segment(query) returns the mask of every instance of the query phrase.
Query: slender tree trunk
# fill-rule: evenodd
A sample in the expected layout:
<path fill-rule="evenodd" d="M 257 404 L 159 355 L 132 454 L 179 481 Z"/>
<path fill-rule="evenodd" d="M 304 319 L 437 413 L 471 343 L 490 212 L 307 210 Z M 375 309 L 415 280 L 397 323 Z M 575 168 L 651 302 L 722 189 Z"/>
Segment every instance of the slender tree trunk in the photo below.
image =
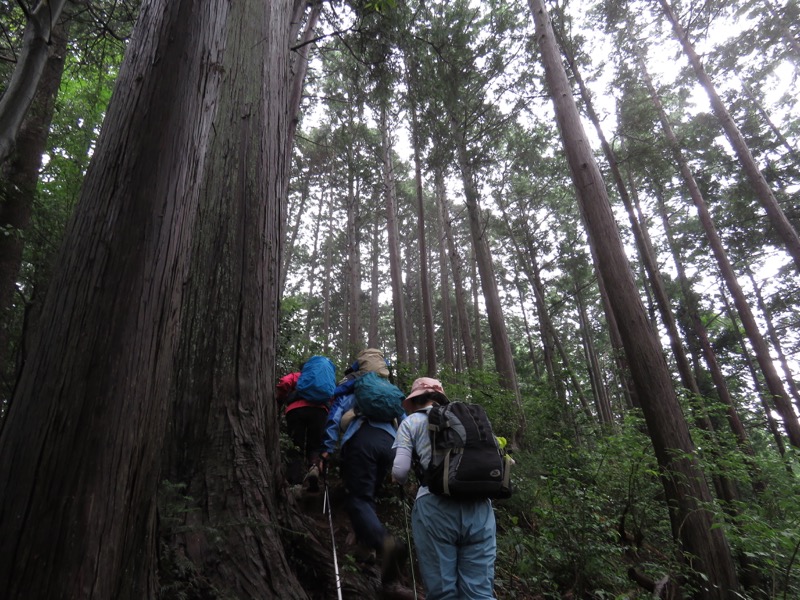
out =
<path fill-rule="evenodd" d="M 782 418 L 791 443 L 796 447 L 800 447 L 800 423 L 770 356 L 768 347 L 760 331 L 743 291 L 740 286 L 699 188 L 695 180 L 692 172 L 681 151 L 662 104 L 650 79 L 640 53 L 638 59 L 639 67 L 659 116 L 668 144 L 692 199 L 721 273 L 729 290 L 755 354 L 774 404 Z"/>
<path fill-rule="evenodd" d="M 462 139 L 458 144 L 459 161 L 468 213 L 473 247 L 475 255 L 485 302 L 495 363 L 502 386 L 514 394 L 522 427 L 524 427 L 524 419 L 514 363 L 493 266 L 492 259 L 485 230 L 486 225 L 482 217 L 478 202 L 479 195 L 465 144 Z"/>
<path fill-rule="evenodd" d="M 33 100 L 17 136 L 15 149 L 0 169 L 0 231 L 5 232 L 0 237 L 0 373 L 4 373 L 11 339 L 19 333 L 10 331 L 13 321 L 9 316 L 17 289 L 17 280 L 21 267 L 25 235 L 28 228 L 50 127 L 55 108 L 55 101 L 63 73 L 66 56 L 67 34 L 60 24 L 52 29 L 50 52 L 43 68 Z"/>
<path fill-rule="evenodd" d="M 526 301 L 526 296 L 524 291 L 522 282 L 516 273 L 514 282 L 515 288 L 518 294 L 520 311 L 522 316 L 526 342 L 527 342 L 529 359 L 532 366 L 537 377 L 539 376 L 538 361 L 536 355 L 533 337 L 531 330 L 529 321 L 525 307 Z"/>
<path fill-rule="evenodd" d="M 331 333 L 331 326 L 330 322 L 331 310 L 331 302 L 332 280 L 335 239 L 334 233 L 337 227 L 334 217 L 333 201 L 329 202 L 328 221 L 328 229 L 327 240 L 323 247 L 325 250 L 325 261 L 323 287 L 322 327 L 323 353 L 327 355 L 330 349 Z"/>
<path fill-rule="evenodd" d="M 680 43 L 692 66 L 698 79 L 708 95 L 712 108 L 733 148 L 757 198 L 765 210 L 770 222 L 785 245 L 788 252 L 794 261 L 796 267 L 800 272 L 800 238 L 784 213 L 751 153 L 739 129 L 719 96 L 711 79 L 706 72 L 701 60 L 667 0 L 658 0 L 666 17 L 671 24 L 676 38 Z M 797 446 L 797 439 L 792 443 Z"/>
<path fill-rule="evenodd" d="M 402 364 L 408 363 L 408 345 L 405 318 L 405 306 L 403 288 L 401 259 L 400 254 L 395 195 L 395 183 L 389 136 L 389 128 L 386 105 L 381 107 L 381 125 L 383 160 L 383 175 L 386 204 L 388 244 L 393 303 L 395 339 L 398 362 Z"/>
<path fill-rule="evenodd" d="M 422 161 L 420 153 L 419 127 L 416 106 L 412 104 L 411 111 L 412 144 L 414 157 L 415 179 L 415 187 L 417 203 L 418 237 L 420 277 L 420 292 L 422 303 L 426 356 L 426 374 L 430 377 L 435 377 L 437 373 L 436 343 L 428 268 L 428 256 L 425 232 L 425 212 L 422 179 Z"/>
<path fill-rule="evenodd" d="M 478 369 L 484 369 L 481 316 L 479 302 L 479 284 L 476 263 L 473 249 L 470 255 L 470 278 L 472 297 L 472 312 L 474 329 L 475 351 L 476 364 Z"/>
<path fill-rule="evenodd" d="M 458 319 L 458 323 L 463 346 L 464 358 L 467 369 L 471 371 L 475 366 L 474 344 L 469 322 L 462 270 L 462 263 L 455 240 L 450 219 L 447 197 L 443 192 L 439 197 L 443 226 L 449 254 Z M 440 175 L 442 182 L 444 177 Z"/>
<path fill-rule="evenodd" d="M 280 284 L 279 288 L 283 297 L 290 266 L 294 257 L 294 249 L 299 232 L 301 223 L 305 215 L 305 207 L 310 194 L 310 174 L 305 174 L 301 182 L 301 196 L 296 209 L 294 221 L 283 244 L 283 257 L 281 269 Z M 287 210 L 285 217 L 287 220 L 289 215 Z"/>
<path fill-rule="evenodd" d="M 800 394 L 796 385 L 794 375 L 790 367 L 768 308 L 764 300 L 761 290 L 756 281 L 753 273 L 748 265 L 745 269 L 754 291 L 757 303 L 766 324 L 771 343 L 781 365 L 787 385 L 797 408 L 800 412 Z"/>
<path fill-rule="evenodd" d="M 443 175 L 437 168 L 434 172 L 434 186 L 437 210 L 438 228 L 438 245 L 441 288 L 441 317 L 444 347 L 443 352 L 444 363 L 452 369 L 455 365 L 453 346 L 452 307 L 450 292 L 449 276 L 448 255 L 444 230 L 445 217 L 443 213 L 443 207 L 446 195 Z"/>
<path fill-rule="evenodd" d="M 604 280 L 618 324 L 660 468 L 674 531 L 690 556 L 693 568 L 704 575 L 705 583 L 700 583 L 703 597 L 725 599 L 736 593 L 739 587 L 729 546 L 722 531 L 713 527 L 712 515 L 702 507 L 712 499 L 705 479 L 694 455 L 695 449 L 671 382 L 671 378 L 657 338 L 648 323 L 620 237 L 600 173 L 587 140 L 542 0 L 528 0 L 536 24 L 536 34 L 545 67 L 545 73 L 583 218 L 592 244 L 596 249 L 600 274 Z"/>
<path fill-rule="evenodd" d="M 308 300 L 308 309 L 306 313 L 305 328 L 305 334 L 303 340 L 304 347 L 302 352 L 308 352 L 311 338 L 312 310 L 316 305 L 314 301 L 315 295 L 315 284 L 317 279 L 316 272 L 319 264 L 320 232 L 323 219 L 323 208 L 325 204 L 325 189 L 321 190 L 316 219 L 314 220 L 313 249 L 309 263 L 308 278 L 309 285 Z"/>
<path fill-rule="evenodd" d="M 380 277 L 379 264 L 381 247 L 379 223 L 376 217 L 373 222 L 373 229 L 371 239 L 371 285 L 370 316 L 368 332 L 368 340 L 367 344 L 369 348 L 377 348 L 380 346 L 379 339 L 379 309 Z M 377 210 L 375 214 L 377 217 Z"/>
<path fill-rule="evenodd" d="M 710 373 L 719 399 L 726 407 L 727 419 L 732 432 L 736 438 L 740 448 L 747 454 L 752 457 L 754 453 L 727 384 L 708 336 L 707 330 L 700 315 L 697 299 L 686 274 L 671 227 L 662 195 L 656 193 L 661 218 L 665 233 L 673 258 L 682 292 L 688 319 L 691 323 L 693 332 L 697 336 L 705 361 Z"/>
<path fill-rule="evenodd" d="M 322 8 L 322 0 L 316 0 L 309 2 L 311 9 L 307 18 L 304 33 L 297 47 L 293 49 L 295 53 L 292 68 L 292 85 L 288 101 L 289 113 L 292 117 L 290 121 L 288 150 L 290 157 L 296 131 L 300 118 L 300 111 L 302 96 L 308 64 L 308 57 L 312 41 L 315 37 L 317 25 Z"/>
<path fill-rule="evenodd" d="M 22 47 L 11 78 L 0 100 L 0 167 L 9 158 L 16 142 L 16 138 L 39 86 L 39 81 L 48 58 L 51 54 L 50 48 L 52 32 L 58 22 L 67 0 L 40 0 L 33 9 L 26 14 L 26 23 L 22 41 Z"/>
<path fill-rule="evenodd" d="M 585 358 L 595 402 L 598 417 L 601 424 L 605 426 L 613 426 L 613 417 L 610 404 L 592 339 L 592 335 L 588 317 L 582 295 L 582 291 L 576 279 L 575 284 L 575 297 L 578 309 Z"/>
<path fill-rule="evenodd" d="M 732 324 L 731 328 L 739 344 L 742 356 L 747 366 L 754 384 L 756 394 L 760 400 L 769 431 L 772 435 L 779 453 L 783 456 L 786 454 L 785 444 L 777 422 L 772 415 L 772 409 L 767 399 L 768 394 L 764 391 L 756 368 L 750 355 L 743 337 L 740 332 L 739 323 L 734 310 L 731 306 L 727 296 L 724 291 L 720 291 L 720 296 L 727 316 Z"/>
<path fill-rule="evenodd" d="M 355 181 L 355 168 L 351 145 L 348 149 L 348 170 L 347 215 L 347 309 L 344 314 L 348 325 L 345 347 L 348 355 L 355 355 L 362 346 L 361 323 L 361 279 L 360 230 L 359 226 L 360 200 Z"/>

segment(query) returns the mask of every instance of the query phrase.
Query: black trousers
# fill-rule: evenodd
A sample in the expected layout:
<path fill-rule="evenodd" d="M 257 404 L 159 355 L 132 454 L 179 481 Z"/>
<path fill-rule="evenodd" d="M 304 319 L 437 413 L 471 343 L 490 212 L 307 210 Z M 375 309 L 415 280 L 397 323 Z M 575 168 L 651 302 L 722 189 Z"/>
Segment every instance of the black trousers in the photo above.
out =
<path fill-rule="evenodd" d="M 322 443 L 324 428 L 327 418 L 327 411 L 321 406 L 303 406 L 289 410 L 286 414 L 287 432 L 296 447 L 287 454 L 288 458 L 287 477 L 290 484 L 301 484 L 309 467 L 318 460 Z"/>

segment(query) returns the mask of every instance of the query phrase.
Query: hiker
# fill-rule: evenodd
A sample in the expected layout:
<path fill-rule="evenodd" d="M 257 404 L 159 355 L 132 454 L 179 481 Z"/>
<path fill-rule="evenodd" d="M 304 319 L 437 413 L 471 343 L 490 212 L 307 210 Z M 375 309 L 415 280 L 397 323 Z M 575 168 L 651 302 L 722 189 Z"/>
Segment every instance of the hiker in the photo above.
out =
<path fill-rule="evenodd" d="M 341 472 L 347 495 L 346 507 L 359 547 L 357 558 L 365 562 L 371 561 L 374 554 L 382 559 L 382 581 L 386 586 L 399 577 L 399 564 L 407 552 L 404 545 L 397 543 L 380 521 L 376 512 L 376 497 L 392 466 L 394 451 L 392 447 L 396 431 L 396 425 L 403 417 L 401 405 L 404 394 L 388 381 L 389 370 L 381 352 L 375 348 L 362 351 L 334 392 L 334 399 L 326 426 L 321 457 L 323 463 L 334 453 L 338 445 L 341 451 Z M 384 414 L 381 409 L 388 409 L 389 413 Z"/>
<path fill-rule="evenodd" d="M 319 356 L 313 356 L 303 363 L 300 371 L 287 374 L 278 381 L 276 392 L 276 399 L 279 404 L 286 404 L 284 412 L 286 420 L 287 432 L 295 447 L 288 452 L 287 480 L 293 487 L 294 492 L 299 495 L 303 490 L 313 493 L 319 492 L 319 453 L 330 402 L 335 386 L 335 367 L 329 359 Z"/>
<path fill-rule="evenodd" d="M 475 500 L 456 499 L 433 493 L 421 480 L 412 512 L 412 531 L 427 600 L 457 599 L 464 600 L 482 600 L 493 599 L 494 566 L 496 555 L 496 522 L 491 500 L 487 498 Z M 402 403 L 408 417 L 400 424 L 394 444 L 396 454 L 392 470 L 392 480 L 401 484 L 407 481 L 412 465 L 412 458 L 418 459 L 418 473 L 424 473 L 433 458 L 428 422 L 428 413 L 434 405 L 444 405 L 450 403 L 439 380 L 424 377 L 413 381 L 411 392 Z"/>

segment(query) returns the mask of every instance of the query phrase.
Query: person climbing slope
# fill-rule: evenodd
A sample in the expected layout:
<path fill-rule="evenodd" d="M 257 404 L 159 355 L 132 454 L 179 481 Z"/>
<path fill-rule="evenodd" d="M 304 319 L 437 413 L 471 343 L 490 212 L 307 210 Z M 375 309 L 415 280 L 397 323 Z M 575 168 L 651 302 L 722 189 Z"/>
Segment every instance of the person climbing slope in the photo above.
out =
<path fill-rule="evenodd" d="M 341 452 L 341 471 L 347 495 L 347 512 L 360 548 L 369 553 L 373 552 L 382 559 L 382 580 L 385 586 L 396 580 L 405 546 L 397 543 L 381 522 L 376 511 L 376 497 L 391 468 L 394 455 L 392 447 L 397 425 L 404 415 L 401 405 L 404 393 L 387 380 L 389 371 L 381 351 L 374 349 L 366 349 L 360 353 L 344 379 L 335 390 L 333 403 L 326 427 L 321 458 L 325 461 L 339 448 Z"/>
<path fill-rule="evenodd" d="M 408 416 L 399 426 L 394 445 L 396 452 L 392 470 L 392 479 L 401 484 L 407 482 L 414 460 L 418 461 L 418 476 L 420 484 L 412 512 L 412 531 L 427 600 L 493 600 L 494 567 L 496 556 L 496 521 L 490 498 L 459 499 L 431 492 L 425 475 L 431 463 L 433 454 L 429 424 L 429 413 L 434 406 L 447 405 L 449 401 L 439 380 L 423 377 L 414 381 L 411 392 L 404 400 L 403 407 Z"/>
<path fill-rule="evenodd" d="M 288 452 L 287 480 L 300 493 L 303 487 L 309 492 L 314 493 L 319 492 L 319 453 L 330 403 L 336 383 L 335 378 L 335 366 L 328 358 L 320 356 L 311 356 L 302 366 L 300 371 L 288 374 L 279 380 L 276 391 L 276 400 L 281 404 L 286 404 L 284 411 L 288 434 L 296 448 Z"/>

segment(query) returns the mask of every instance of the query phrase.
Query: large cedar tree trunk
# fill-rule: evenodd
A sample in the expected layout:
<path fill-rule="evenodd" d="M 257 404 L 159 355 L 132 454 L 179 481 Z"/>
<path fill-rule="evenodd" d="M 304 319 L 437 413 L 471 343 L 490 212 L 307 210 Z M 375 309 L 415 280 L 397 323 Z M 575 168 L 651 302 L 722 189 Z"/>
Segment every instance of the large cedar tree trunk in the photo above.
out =
<path fill-rule="evenodd" d="M 255 597 L 303 597 L 276 535 L 278 451 L 275 410 L 271 400 L 279 276 L 281 200 L 286 191 L 287 95 L 290 1 L 231 3 L 221 0 L 145 0 L 75 215 L 71 222 L 14 403 L 0 438 L 0 598 L 142 599 L 156 597 L 156 494 L 168 419 L 175 418 L 173 440 L 196 444 L 171 452 L 170 467 L 192 486 L 190 492 L 207 506 L 197 519 L 228 526 L 214 547 L 186 549 L 193 561 L 205 550 L 228 559 L 209 575 L 228 589 L 247 590 Z"/>
<path fill-rule="evenodd" d="M 673 387 L 670 375 L 657 338 L 649 324 L 625 253 L 600 172 L 585 134 L 547 14 L 542 0 L 528 0 L 535 21 L 537 41 L 542 55 L 548 85 L 584 222 L 589 232 L 590 242 L 597 252 L 599 275 L 605 282 L 612 308 L 616 316 L 634 382 L 638 390 L 647 426 L 662 473 L 662 478 L 675 534 L 681 542 L 693 567 L 704 576 L 702 596 L 721 600 L 735 594 L 739 587 L 731 552 L 723 532 L 713 526 L 712 514 L 702 506 L 711 500 L 710 491 L 695 457 L 695 449 Z"/>

